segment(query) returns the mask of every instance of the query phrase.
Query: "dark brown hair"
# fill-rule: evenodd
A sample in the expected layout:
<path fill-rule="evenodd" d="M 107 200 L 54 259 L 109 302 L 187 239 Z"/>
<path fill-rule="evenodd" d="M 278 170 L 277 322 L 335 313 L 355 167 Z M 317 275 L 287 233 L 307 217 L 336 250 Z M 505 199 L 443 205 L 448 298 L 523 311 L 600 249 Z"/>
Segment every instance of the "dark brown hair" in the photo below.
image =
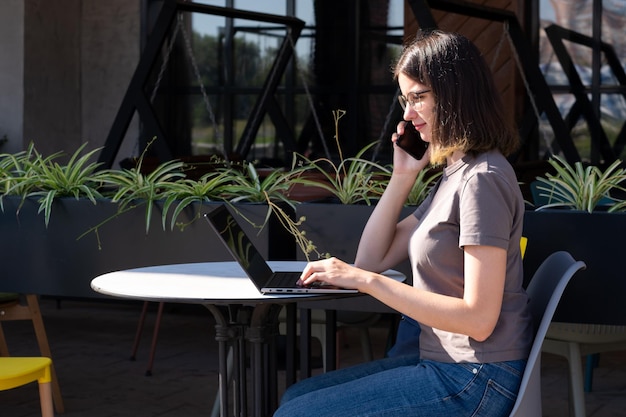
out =
<path fill-rule="evenodd" d="M 480 52 L 474 44 L 462 35 L 435 30 L 426 32 L 419 32 L 415 40 L 406 46 L 394 69 L 395 78 L 402 74 L 430 88 L 435 98 L 434 123 L 432 129 L 433 143 L 444 155 L 459 149 L 466 153 L 479 153 L 495 149 L 507 156 L 518 147 L 519 139 L 505 117 L 501 100 L 495 86 L 492 74 Z"/>

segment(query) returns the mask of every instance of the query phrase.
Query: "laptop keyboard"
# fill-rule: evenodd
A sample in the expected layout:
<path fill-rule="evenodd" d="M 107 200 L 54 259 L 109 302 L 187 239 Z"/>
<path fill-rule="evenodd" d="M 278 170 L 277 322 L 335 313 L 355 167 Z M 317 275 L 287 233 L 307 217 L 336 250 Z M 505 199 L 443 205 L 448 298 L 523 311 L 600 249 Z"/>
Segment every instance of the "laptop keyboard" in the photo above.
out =
<path fill-rule="evenodd" d="M 284 287 L 292 287 L 296 286 L 296 283 L 300 277 L 301 273 L 299 272 L 276 272 L 266 286 L 270 287 L 277 287 L 275 288 Z"/>

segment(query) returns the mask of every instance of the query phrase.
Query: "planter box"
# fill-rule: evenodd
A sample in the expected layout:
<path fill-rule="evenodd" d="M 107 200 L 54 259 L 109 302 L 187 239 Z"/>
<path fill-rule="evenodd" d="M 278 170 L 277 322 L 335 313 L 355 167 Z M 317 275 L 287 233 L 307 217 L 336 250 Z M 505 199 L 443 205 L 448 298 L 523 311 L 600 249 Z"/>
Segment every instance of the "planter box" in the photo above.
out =
<path fill-rule="evenodd" d="M 4 212 L 0 212 L 0 228 L 5 245 L 0 255 L 2 274 L 0 281 L 0 291 L 38 294 L 63 297 L 102 297 L 90 289 L 90 281 L 100 274 L 116 270 L 163 264 L 233 260 L 204 219 L 198 215 L 210 210 L 210 205 L 199 205 L 191 207 L 179 216 L 179 221 L 191 224 L 183 230 L 164 231 L 161 225 L 161 211 L 154 210 L 149 232 L 145 234 L 145 207 L 141 206 L 107 222 L 101 227 L 97 234 L 90 233 L 79 240 L 77 238 L 91 228 L 116 214 L 117 206 L 105 200 L 94 205 L 88 200 L 62 199 L 54 203 L 48 228 L 45 227 L 43 213 L 37 214 L 38 203 L 27 199 L 17 215 L 16 211 L 21 199 L 4 197 Z M 244 220 L 243 226 L 264 255 L 269 256 L 268 229 L 261 233 Z M 245 216 L 258 224 L 262 224 L 268 206 L 239 204 L 237 208 Z"/>
<path fill-rule="evenodd" d="M 524 234 L 529 240 L 524 262 L 526 284 L 531 279 L 533 274 L 543 260 L 552 252 L 563 250 L 570 252 L 575 259 L 584 261 L 587 266 L 586 270 L 578 272 L 567 287 L 554 317 L 555 321 L 596 324 L 626 325 L 626 241 L 626 213 L 613 213 L 599 212 L 591 213 L 561 210 L 546 210 L 542 211 L 527 211 L 525 215 Z"/>

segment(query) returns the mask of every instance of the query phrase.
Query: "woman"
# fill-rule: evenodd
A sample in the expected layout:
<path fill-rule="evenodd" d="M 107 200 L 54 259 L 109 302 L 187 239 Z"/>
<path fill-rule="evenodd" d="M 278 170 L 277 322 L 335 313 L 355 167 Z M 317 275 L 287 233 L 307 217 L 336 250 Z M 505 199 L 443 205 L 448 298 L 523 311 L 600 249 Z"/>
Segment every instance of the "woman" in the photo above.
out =
<path fill-rule="evenodd" d="M 396 416 L 414 415 L 437 416 L 507 416 L 513 407 L 532 340 L 532 324 L 526 308 L 527 297 L 522 287 L 523 274 L 519 244 L 522 231 L 524 204 L 514 171 L 505 157 L 517 147 L 517 138 L 507 123 L 489 70 L 476 47 L 468 39 L 456 34 L 434 31 L 421 34 L 405 49 L 393 72 L 403 94 L 399 98 L 404 111 L 404 119 L 413 124 L 429 147 L 424 157 L 418 161 L 394 145 L 394 169 L 389 184 L 363 231 L 354 266 L 333 258 L 309 263 L 302 273 L 301 284 L 309 285 L 317 281 L 357 289 L 376 298 L 403 315 L 397 343 L 388 358 L 310 378 L 292 386 L 284 395 L 276 416 Z M 441 179 L 423 204 L 411 216 L 396 222 L 417 175 L 430 164 L 445 164 Z M 412 261 L 413 287 L 386 278 L 378 273 L 402 262 L 408 256 Z M 392 138 L 393 143 L 404 130 L 403 121 Z"/>

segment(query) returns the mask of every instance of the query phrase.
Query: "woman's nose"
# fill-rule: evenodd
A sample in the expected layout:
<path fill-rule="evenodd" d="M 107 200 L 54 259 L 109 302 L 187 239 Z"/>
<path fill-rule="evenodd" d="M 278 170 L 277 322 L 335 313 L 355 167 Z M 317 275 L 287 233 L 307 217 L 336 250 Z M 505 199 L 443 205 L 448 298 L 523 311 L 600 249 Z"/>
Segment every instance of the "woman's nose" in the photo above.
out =
<path fill-rule="evenodd" d="M 407 105 L 405 109 L 404 108 L 403 119 L 406 120 L 412 120 L 415 116 L 415 112 L 411 106 Z"/>

